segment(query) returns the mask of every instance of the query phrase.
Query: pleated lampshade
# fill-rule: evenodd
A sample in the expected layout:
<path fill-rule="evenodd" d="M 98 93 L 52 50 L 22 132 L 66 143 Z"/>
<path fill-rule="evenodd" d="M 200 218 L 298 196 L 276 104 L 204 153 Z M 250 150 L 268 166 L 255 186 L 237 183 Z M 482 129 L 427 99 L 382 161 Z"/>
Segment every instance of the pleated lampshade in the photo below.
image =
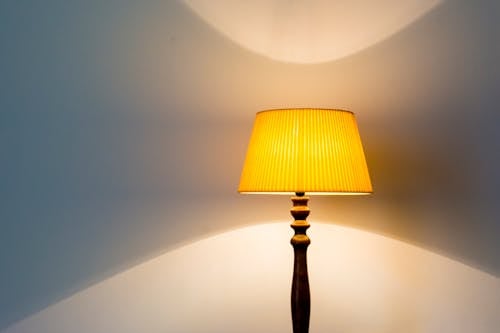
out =
<path fill-rule="evenodd" d="M 249 193 L 289 194 L 299 192 L 306 192 L 310 194 L 368 194 L 373 192 L 361 141 L 354 114 L 350 111 L 327 109 L 302 109 L 281 109 L 261 111 L 257 113 L 239 185 L 238 192 Z"/>

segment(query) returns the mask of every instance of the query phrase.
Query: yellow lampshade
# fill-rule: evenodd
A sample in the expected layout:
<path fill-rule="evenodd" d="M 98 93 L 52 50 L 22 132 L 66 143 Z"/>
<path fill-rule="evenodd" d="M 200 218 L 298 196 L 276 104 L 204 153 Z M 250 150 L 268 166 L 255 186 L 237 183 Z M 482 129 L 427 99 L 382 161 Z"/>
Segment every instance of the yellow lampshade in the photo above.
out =
<path fill-rule="evenodd" d="M 363 150 L 354 114 L 348 111 L 327 109 L 302 109 L 282 109 L 261 111 L 257 113 L 239 185 L 238 192 L 249 193 L 288 194 L 298 192 L 306 192 L 310 194 L 368 194 L 372 192 L 372 188 Z"/>

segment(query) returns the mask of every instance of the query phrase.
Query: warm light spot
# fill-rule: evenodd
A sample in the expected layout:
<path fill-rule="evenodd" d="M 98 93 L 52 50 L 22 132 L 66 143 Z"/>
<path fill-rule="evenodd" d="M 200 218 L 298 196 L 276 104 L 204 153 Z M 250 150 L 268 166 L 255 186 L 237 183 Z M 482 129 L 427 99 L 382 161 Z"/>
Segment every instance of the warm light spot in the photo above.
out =
<path fill-rule="evenodd" d="M 97 284 L 26 319 L 7 329 L 2 333 L 66 333 L 109 332 L 132 333 L 140 332 L 157 333 L 171 332 L 210 333 L 291 332 L 289 297 L 293 259 L 289 240 L 292 232 L 285 222 L 243 228 L 214 236 L 173 250 Z M 364 333 L 368 332 L 453 333 L 458 331 L 483 333 L 495 331 L 499 325 L 498 310 L 500 306 L 500 280 L 492 276 L 431 252 L 379 235 L 329 224 L 312 223 L 309 233 L 312 241 L 309 251 L 309 269 L 312 302 L 311 331 Z"/>
<path fill-rule="evenodd" d="M 334 60 L 352 54 L 368 47 L 384 39 L 400 30 L 439 4 L 441 0 L 407 0 L 403 1 L 393 0 L 373 1 L 347 0 L 325 1 L 296 1 L 274 0 L 243 1 L 223 0 L 215 1 L 207 0 L 183 0 L 207 22 L 235 42 L 250 50 L 280 61 L 303 63 L 316 63 Z"/>

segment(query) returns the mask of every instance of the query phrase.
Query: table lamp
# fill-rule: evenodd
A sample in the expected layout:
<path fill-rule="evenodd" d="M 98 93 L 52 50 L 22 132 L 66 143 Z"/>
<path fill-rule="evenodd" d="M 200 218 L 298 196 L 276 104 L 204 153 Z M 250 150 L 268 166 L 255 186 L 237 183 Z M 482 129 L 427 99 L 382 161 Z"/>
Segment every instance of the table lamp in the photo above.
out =
<path fill-rule="evenodd" d="M 257 112 L 242 172 L 238 192 L 256 194 L 291 194 L 293 205 L 291 212 L 294 219 L 291 225 L 295 233 L 291 240 L 294 251 L 294 264 L 291 297 L 293 333 L 307 333 L 309 328 L 310 300 L 306 252 L 311 239 L 305 234 L 310 225 L 306 220 L 310 211 L 307 205 L 309 199 L 306 195 L 336 195 L 369 194 L 373 191 L 354 114 L 350 111 L 331 109 L 296 108 L 292 109 L 276 109 Z"/>

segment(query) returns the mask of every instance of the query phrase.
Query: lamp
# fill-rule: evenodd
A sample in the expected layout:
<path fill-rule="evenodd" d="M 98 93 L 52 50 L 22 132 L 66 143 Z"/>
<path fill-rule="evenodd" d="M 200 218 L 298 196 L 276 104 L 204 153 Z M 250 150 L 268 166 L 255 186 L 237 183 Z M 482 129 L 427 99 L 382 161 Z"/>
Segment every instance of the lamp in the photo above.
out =
<path fill-rule="evenodd" d="M 295 194 L 292 198 L 293 205 L 291 212 L 294 219 L 291 225 L 295 233 L 291 240 L 294 251 L 294 268 L 292 282 L 291 301 L 293 333 L 307 333 L 309 328 L 310 298 L 306 254 L 310 240 L 306 234 L 309 224 L 306 219 L 310 211 L 307 205 L 309 198 L 304 194 L 317 195 L 371 194 L 372 188 L 354 113 L 342 110 L 306 108 L 280 109 L 262 111 L 257 113 L 247 152 L 238 190 L 239 193 L 280 194 Z"/>

